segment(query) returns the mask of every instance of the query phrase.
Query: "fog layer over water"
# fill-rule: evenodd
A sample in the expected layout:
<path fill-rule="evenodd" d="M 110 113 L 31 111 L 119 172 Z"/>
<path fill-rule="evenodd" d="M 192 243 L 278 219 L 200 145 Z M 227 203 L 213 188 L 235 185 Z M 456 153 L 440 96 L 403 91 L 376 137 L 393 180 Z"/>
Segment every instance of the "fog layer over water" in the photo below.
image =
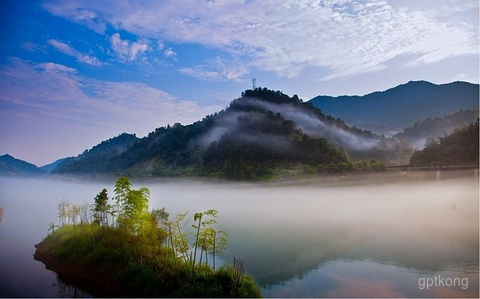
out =
<path fill-rule="evenodd" d="M 262 287 L 265 296 L 417 296 L 475 296 L 478 292 L 478 178 L 471 177 L 464 179 L 429 181 L 411 183 L 356 186 L 264 186 L 249 184 L 202 183 L 187 181 L 134 182 L 134 187 L 148 186 L 151 191 L 151 208 L 165 207 L 172 215 L 189 211 L 189 219 L 196 212 L 212 208 L 219 210 L 218 227 L 230 233 L 228 249 L 221 256 L 229 263 L 233 256 L 239 256 L 244 260 L 246 269 Z M 0 205 L 4 210 L 0 230 L 0 296 L 55 296 L 55 276 L 40 263 L 33 260 L 34 247 L 46 234 L 50 222 L 56 222 L 57 202 L 63 198 L 77 203 L 92 202 L 95 195 L 105 186 L 113 195 L 113 182 L 105 183 L 44 180 L 0 179 Z M 419 290 L 418 278 L 435 276 L 469 278 L 468 289 L 457 287 L 441 287 Z"/>

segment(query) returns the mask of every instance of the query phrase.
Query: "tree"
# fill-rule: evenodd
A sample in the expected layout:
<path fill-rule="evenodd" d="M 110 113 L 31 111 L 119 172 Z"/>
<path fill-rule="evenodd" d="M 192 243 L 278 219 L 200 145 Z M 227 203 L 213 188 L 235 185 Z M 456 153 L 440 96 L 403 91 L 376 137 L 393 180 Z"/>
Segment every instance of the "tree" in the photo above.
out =
<path fill-rule="evenodd" d="M 183 227 L 184 229 L 185 224 L 184 220 L 187 214 L 187 212 L 182 214 L 177 214 L 174 220 L 175 228 L 172 230 L 174 233 L 173 239 L 176 252 L 181 254 L 185 262 L 189 261 L 188 250 L 189 252 L 189 246 L 188 242 L 187 233 L 183 232 Z"/>
<path fill-rule="evenodd" d="M 60 201 L 60 202 L 58 205 L 58 214 L 59 222 L 58 226 L 62 226 L 68 223 L 69 217 L 69 211 L 71 204 L 70 202 L 64 199 Z"/>
<path fill-rule="evenodd" d="M 122 227 L 132 233 L 138 233 L 141 227 L 143 222 L 148 220 L 148 206 L 150 195 L 149 188 L 143 187 L 137 190 L 131 188 L 131 184 L 127 177 L 120 177 L 115 184 L 115 190 L 114 188 L 115 195 L 114 199 L 116 204 L 117 216 L 117 221 L 120 227 Z"/>
<path fill-rule="evenodd" d="M 56 226 L 52 221 L 49 225 L 49 230 L 48 228 L 49 235 L 53 234 L 55 232 L 55 228 Z"/>
<path fill-rule="evenodd" d="M 108 217 L 109 207 L 107 203 L 108 201 L 108 194 L 106 189 L 104 188 L 95 198 L 94 210 L 94 214 L 95 222 L 102 225 L 103 226 L 107 226 L 108 224 Z"/>
<path fill-rule="evenodd" d="M 205 227 L 208 225 L 215 224 L 217 220 L 213 219 L 202 220 L 204 216 L 209 216 L 214 218 L 217 217 L 218 212 L 213 209 L 212 209 L 199 213 L 195 213 L 194 216 L 194 221 L 197 222 L 198 220 L 198 224 L 191 225 L 196 229 L 197 229 L 195 241 L 194 246 L 194 250 L 192 266 L 192 273 L 193 275 L 196 260 L 197 248 L 199 244 L 200 231 L 201 227 Z"/>
<path fill-rule="evenodd" d="M 115 205 L 114 210 L 115 208 L 114 214 L 116 215 L 117 219 L 117 224 L 121 215 L 119 214 L 123 214 L 127 200 L 127 196 L 131 189 L 131 184 L 127 177 L 123 176 L 116 181 L 114 188 L 114 192 L 115 194 L 114 199 Z"/>
<path fill-rule="evenodd" d="M 161 209 L 154 209 L 150 212 L 151 230 L 151 234 L 150 238 L 155 249 L 156 244 L 160 241 L 167 240 L 168 233 L 164 223 L 168 223 L 169 213 L 163 208 Z"/>

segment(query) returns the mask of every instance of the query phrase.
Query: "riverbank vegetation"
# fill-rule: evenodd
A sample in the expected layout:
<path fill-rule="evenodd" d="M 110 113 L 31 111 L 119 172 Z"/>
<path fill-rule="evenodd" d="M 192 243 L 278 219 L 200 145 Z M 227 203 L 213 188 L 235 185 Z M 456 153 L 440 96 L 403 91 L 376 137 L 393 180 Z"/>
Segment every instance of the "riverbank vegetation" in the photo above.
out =
<path fill-rule="evenodd" d="M 148 206 L 150 194 L 148 188 L 133 189 L 127 177 L 120 177 L 115 184 L 113 202 L 109 201 L 107 190 L 103 189 L 95 198 L 95 202 L 91 207 L 87 204 L 75 205 L 63 200 L 58 206 L 58 225 L 50 224 L 49 234 L 37 247 L 35 258 L 43 262 L 54 271 L 80 277 L 85 273 L 98 278 L 87 283 L 86 289 L 94 291 L 102 289 L 102 283 L 116 286 L 112 293 L 98 293 L 103 296 L 168 297 L 261 297 L 260 290 L 251 277 L 245 274 L 243 261 L 234 257 L 233 265 L 217 265 L 218 254 L 226 248 L 228 234 L 215 228 L 218 212 L 212 209 L 194 214 L 191 233 L 188 229 L 188 213 L 180 214 L 173 217 L 164 209 L 154 209 L 149 211 Z"/>

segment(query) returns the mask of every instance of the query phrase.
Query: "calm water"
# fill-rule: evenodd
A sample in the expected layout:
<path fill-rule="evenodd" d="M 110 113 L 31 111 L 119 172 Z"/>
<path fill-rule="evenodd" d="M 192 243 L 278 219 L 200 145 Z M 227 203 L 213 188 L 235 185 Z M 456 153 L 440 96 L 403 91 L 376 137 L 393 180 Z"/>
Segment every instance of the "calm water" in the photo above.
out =
<path fill-rule="evenodd" d="M 414 183 L 335 187 L 317 186 L 263 186 L 244 184 L 223 184 L 174 181 L 134 183 L 134 187 L 147 186 L 152 191 L 151 207 L 158 208 L 165 207 L 172 214 L 188 211 L 191 218 L 194 212 L 214 208 L 219 211 L 219 228 L 229 231 L 229 248 L 221 256 L 228 263 L 234 255 L 244 259 L 246 270 L 261 286 L 265 297 L 371 297 L 478 296 L 479 259 L 478 224 L 478 178 L 472 177 L 460 180 L 434 179 Z M 54 273 L 45 269 L 43 264 L 33 260 L 34 247 L 46 234 L 50 222 L 56 222 L 56 205 L 61 198 L 79 203 L 92 202 L 95 195 L 105 186 L 112 195 L 112 182 L 108 183 L 47 180 L 4 179 L 0 180 L 0 206 L 5 210 L 0 226 L 0 296 L 43 297 L 73 296 L 78 290 L 61 282 Z M 442 279 L 443 285 L 427 286 L 427 279 L 435 279 Z M 449 282 L 457 285 L 447 286 Z"/>

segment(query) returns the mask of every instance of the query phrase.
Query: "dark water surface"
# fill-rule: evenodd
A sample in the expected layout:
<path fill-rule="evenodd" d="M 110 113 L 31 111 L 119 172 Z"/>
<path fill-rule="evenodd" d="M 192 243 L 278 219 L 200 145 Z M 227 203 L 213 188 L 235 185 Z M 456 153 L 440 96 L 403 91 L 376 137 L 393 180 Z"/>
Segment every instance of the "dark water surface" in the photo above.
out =
<path fill-rule="evenodd" d="M 478 257 L 478 179 L 474 176 L 462 179 L 444 179 L 407 183 L 358 186 L 261 186 L 249 184 L 226 184 L 183 181 L 169 181 L 134 183 L 134 187 L 147 186 L 151 191 L 151 207 L 158 208 L 164 207 L 172 214 L 188 211 L 191 219 L 193 213 L 212 208 L 219 210 L 219 227 L 230 233 L 228 249 L 221 256 L 228 263 L 234 255 L 244 259 L 246 270 L 262 287 L 264 297 L 423 297 L 427 296 L 456 297 L 478 297 L 479 262 Z M 47 179 L 39 180 L 1 178 L 0 183 L 0 207 L 4 208 L 0 227 L 0 297 L 38 297 L 89 296 L 79 289 L 60 281 L 55 274 L 33 259 L 34 247 L 46 234 L 50 222 L 57 222 L 57 204 L 62 198 L 77 203 L 92 202 L 96 194 L 105 186 L 113 195 L 113 183 L 85 182 Z M 433 282 L 436 277 L 438 283 L 427 287 L 428 278 Z"/>

